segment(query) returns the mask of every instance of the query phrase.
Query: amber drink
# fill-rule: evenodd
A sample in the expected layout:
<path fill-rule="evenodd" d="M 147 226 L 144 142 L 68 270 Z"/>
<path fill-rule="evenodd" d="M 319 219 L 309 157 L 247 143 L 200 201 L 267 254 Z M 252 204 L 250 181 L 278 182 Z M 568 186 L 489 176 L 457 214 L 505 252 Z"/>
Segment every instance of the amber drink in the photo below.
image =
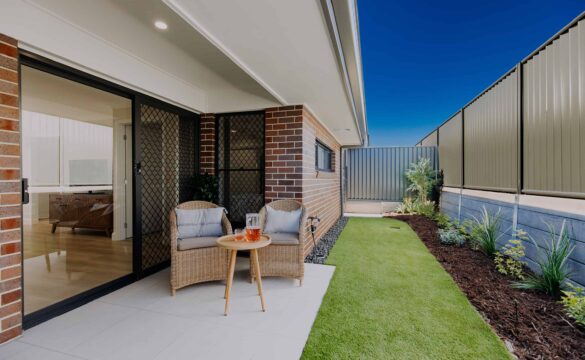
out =
<path fill-rule="evenodd" d="M 260 223 L 259 214 L 255 213 L 246 214 L 246 239 L 249 241 L 256 241 L 260 240 L 261 231 L 260 227 Z"/>

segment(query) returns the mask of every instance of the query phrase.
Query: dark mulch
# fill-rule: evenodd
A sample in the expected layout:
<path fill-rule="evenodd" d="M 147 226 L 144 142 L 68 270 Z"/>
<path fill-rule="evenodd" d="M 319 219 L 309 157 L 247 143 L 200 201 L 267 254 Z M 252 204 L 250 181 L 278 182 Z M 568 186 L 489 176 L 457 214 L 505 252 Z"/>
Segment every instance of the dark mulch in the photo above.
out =
<path fill-rule="evenodd" d="M 336 222 L 326 233 L 312 250 L 310 254 L 305 258 L 305 262 L 307 263 L 324 264 L 330 252 L 342 231 L 347 223 L 348 219 L 347 217 L 340 217 Z M 313 241 L 310 236 L 306 241 Z"/>
<path fill-rule="evenodd" d="M 392 217 L 406 222 L 412 227 L 431 252 L 449 273 L 471 302 L 496 331 L 500 337 L 511 342 L 514 348 L 514 354 L 521 359 L 585 359 L 585 330 L 578 328 L 564 313 L 561 305 L 555 300 L 543 294 L 510 288 L 510 279 L 498 273 L 495 269 L 493 261 L 480 252 L 472 250 L 469 246 L 456 247 L 443 245 L 439 243 L 436 222 L 421 216 L 400 215 Z"/>

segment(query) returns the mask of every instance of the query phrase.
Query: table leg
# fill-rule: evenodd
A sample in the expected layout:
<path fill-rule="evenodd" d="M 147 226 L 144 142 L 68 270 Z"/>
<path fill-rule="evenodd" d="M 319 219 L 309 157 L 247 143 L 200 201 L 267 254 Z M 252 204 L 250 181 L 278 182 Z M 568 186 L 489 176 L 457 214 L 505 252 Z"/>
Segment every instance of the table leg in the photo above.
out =
<path fill-rule="evenodd" d="M 224 299 L 226 299 L 228 294 L 228 279 L 230 275 L 231 263 L 233 254 L 233 250 L 228 250 L 229 252 L 228 256 L 228 260 L 226 272 L 226 285 L 224 295 Z"/>
<path fill-rule="evenodd" d="M 262 309 L 265 313 L 266 309 L 265 306 L 265 302 L 262 290 L 262 284 L 258 254 L 257 249 L 252 249 L 251 252 L 252 260 L 255 268 L 256 276 L 256 281 L 259 295 L 261 300 Z"/>
<path fill-rule="evenodd" d="M 231 288 L 232 286 L 235 267 L 236 260 L 237 256 L 237 250 L 231 250 L 230 263 L 230 265 L 228 273 L 228 277 L 226 287 L 226 292 L 225 294 L 226 300 L 224 312 L 224 315 L 227 316 L 229 309 L 229 300 Z"/>

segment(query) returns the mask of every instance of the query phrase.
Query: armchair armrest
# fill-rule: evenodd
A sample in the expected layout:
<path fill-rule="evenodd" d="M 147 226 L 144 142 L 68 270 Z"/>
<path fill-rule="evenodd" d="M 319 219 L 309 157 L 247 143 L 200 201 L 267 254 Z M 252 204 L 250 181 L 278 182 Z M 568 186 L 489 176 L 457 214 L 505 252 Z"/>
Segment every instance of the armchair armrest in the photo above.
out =
<path fill-rule="evenodd" d="M 232 235 L 233 233 L 232 227 L 230 222 L 227 217 L 225 213 L 224 213 L 222 217 L 222 228 L 225 236 L 226 235 Z"/>
<path fill-rule="evenodd" d="M 302 208 L 301 219 L 299 229 L 299 242 L 300 244 L 304 244 L 306 235 L 307 224 L 308 218 L 309 215 L 304 206 Z"/>

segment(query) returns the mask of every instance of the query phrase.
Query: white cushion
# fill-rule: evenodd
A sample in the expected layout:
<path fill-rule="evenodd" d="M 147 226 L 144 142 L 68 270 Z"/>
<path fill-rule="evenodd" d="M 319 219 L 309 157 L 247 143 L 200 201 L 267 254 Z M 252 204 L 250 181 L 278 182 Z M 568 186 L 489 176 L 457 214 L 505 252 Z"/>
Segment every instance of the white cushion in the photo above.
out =
<path fill-rule="evenodd" d="M 298 245 L 299 243 L 299 233 L 264 233 L 267 235 L 271 237 L 272 244 L 277 245 Z"/>
<path fill-rule="evenodd" d="M 193 238 L 178 239 L 178 250 L 182 251 L 192 249 L 211 247 L 217 246 L 217 237 L 196 237 Z"/>
<path fill-rule="evenodd" d="M 178 239 L 182 239 L 202 237 L 210 237 L 223 235 L 222 218 L 224 212 L 224 208 L 218 207 L 219 208 L 197 209 L 175 209 L 177 219 Z"/>
<path fill-rule="evenodd" d="M 298 233 L 299 231 L 301 218 L 302 208 L 296 210 L 290 211 L 283 211 L 274 209 L 268 205 L 266 208 L 266 221 L 264 229 L 264 233 Z"/>

